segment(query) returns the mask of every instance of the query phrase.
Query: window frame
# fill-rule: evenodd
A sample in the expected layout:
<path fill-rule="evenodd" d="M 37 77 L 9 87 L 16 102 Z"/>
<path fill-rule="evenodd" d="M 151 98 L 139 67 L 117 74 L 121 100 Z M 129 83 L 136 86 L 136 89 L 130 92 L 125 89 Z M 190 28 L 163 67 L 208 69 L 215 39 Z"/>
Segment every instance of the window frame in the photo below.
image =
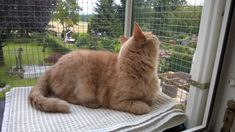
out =
<path fill-rule="evenodd" d="M 190 98 L 192 103 L 189 103 L 190 110 L 192 110 L 193 119 L 187 121 L 186 125 L 189 129 L 185 130 L 185 132 L 192 131 L 196 131 L 203 130 L 207 129 L 211 116 L 211 112 L 213 109 L 213 101 L 215 96 L 215 92 L 218 85 L 218 80 L 220 76 L 221 64 L 223 57 L 223 52 L 225 43 L 224 43 L 226 36 L 226 29 L 228 25 L 229 15 L 230 10 L 231 6 L 231 0 L 224 1 L 216 0 L 215 1 L 211 0 L 206 0 L 204 4 L 202 17 L 201 21 L 199 34 L 204 43 L 197 43 L 203 45 L 203 49 L 207 44 L 210 46 L 218 46 L 216 47 L 207 47 L 206 52 L 214 52 L 214 55 L 206 54 L 206 56 L 202 55 L 201 59 L 206 58 L 211 55 L 209 60 L 204 59 L 208 63 L 203 66 L 209 65 L 205 68 L 203 68 L 203 72 L 207 71 L 206 75 L 199 76 L 201 80 L 198 78 L 202 83 L 209 79 L 210 85 L 209 89 L 205 90 L 197 89 L 199 88 L 194 87 L 194 91 L 192 91 L 196 98 Z M 200 67 L 199 70 L 192 69 L 191 74 L 193 75 L 198 74 L 195 72 L 200 72 Z M 202 99 L 199 101 L 205 101 L 205 104 L 200 104 L 195 105 L 195 103 L 199 102 L 198 99 Z M 200 34 L 204 30 L 208 34 L 206 35 Z M 201 117 L 197 117 L 197 113 L 201 112 Z M 208 74 L 207 70 L 211 70 L 212 74 Z M 205 17 L 207 15 L 212 15 L 211 19 L 209 16 Z M 192 65 L 197 66 L 197 62 Z M 199 92 L 199 96 L 195 94 Z M 202 25 L 206 23 L 207 21 L 207 25 Z M 206 41 L 206 37 L 209 39 Z M 196 106 L 199 109 L 195 109 Z M 212 67 L 210 65 L 213 64 Z M 205 27 L 208 26 L 209 28 Z"/>
<path fill-rule="evenodd" d="M 202 14 L 200 23 L 199 34 L 196 51 L 194 57 L 191 71 L 192 79 L 193 80 L 203 84 L 210 83 L 209 89 L 203 89 L 193 86 L 190 87 L 188 102 L 186 110 L 186 113 L 189 118 L 185 124 L 187 129 L 184 132 L 204 130 L 207 128 L 211 114 L 212 107 L 216 88 L 219 75 L 221 67 L 221 59 L 223 58 L 224 38 L 225 40 L 226 29 L 229 17 L 229 13 L 231 4 L 231 0 L 205 0 L 204 5 L 202 10 Z M 126 37 L 130 36 L 131 30 L 132 16 L 133 4 L 133 0 L 129 0 L 126 2 L 125 19 L 125 26 L 124 31 Z"/>

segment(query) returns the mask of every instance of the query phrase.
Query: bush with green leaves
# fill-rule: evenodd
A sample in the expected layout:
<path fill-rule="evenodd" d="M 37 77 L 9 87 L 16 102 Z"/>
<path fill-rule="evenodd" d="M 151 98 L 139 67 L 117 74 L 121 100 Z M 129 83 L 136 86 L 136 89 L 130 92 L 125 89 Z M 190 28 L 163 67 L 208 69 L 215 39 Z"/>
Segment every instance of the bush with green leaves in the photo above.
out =
<path fill-rule="evenodd" d="M 32 33 L 30 38 L 37 41 L 37 42 L 41 44 L 45 44 L 46 42 L 46 33 L 44 32 L 40 33 L 38 32 L 34 32 Z"/>
<path fill-rule="evenodd" d="M 105 49 L 111 51 L 115 51 L 113 52 L 117 51 L 115 52 L 119 51 L 118 46 L 116 45 L 120 45 L 117 39 L 116 39 L 109 37 L 102 37 L 100 38 L 99 39 L 97 45 L 97 49 Z"/>
<path fill-rule="evenodd" d="M 191 68 L 192 61 L 193 55 L 188 54 L 180 52 L 174 52 L 170 55 L 172 56 L 168 59 L 166 60 L 170 62 L 169 69 L 172 71 L 180 71 L 189 73 Z"/>
<path fill-rule="evenodd" d="M 180 71 L 189 73 L 191 68 L 193 55 L 195 51 L 195 48 L 193 48 L 197 45 L 193 44 L 192 44 L 189 46 L 176 45 L 164 43 L 162 44 L 161 45 L 161 49 L 165 50 L 169 52 L 169 57 L 165 58 L 160 58 L 159 67 L 159 72 L 161 73 L 169 71 Z"/>
<path fill-rule="evenodd" d="M 118 53 L 120 51 L 121 45 L 118 41 L 116 44 L 115 42 L 114 48 L 114 52 Z"/>
<path fill-rule="evenodd" d="M 158 68 L 158 72 L 161 73 L 163 73 L 169 71 L 169 67 L 170 63 L 166 60 L 168 59 L 161 58 L 159 62 Z"/>
<path fill-rule="evenodd" d="M 5 87 L 6 83 L 5 81 L 0 81 L 0 88 L 1 88 Z"/>
<path fill-rule="evenodd" d="M 71 52 L 71 50 L 65 47 L 63 43 L 63 41 L 62 41 L 56 37 L 52 35 L 48 34 L 47 35 L 47 39 L 46 40 L 48 44 L 48 48 L 51 48 L 53 51 L 64 54 L 64 53 L 68 53 L 70 50 Z"/>
<path fill-rule="evenodd" d="M 83 48 L 89 48 L 91 44 L 91 36 L 89 34 L 85 33 L 80 33 L 78 34 L 74 34 L 72 37 L 76 39 L 77 46 Z"/>
<path fill-rule="evenodd" d="M 174 48 L 174 52 L 175 51 L 179 53 L 182 53 L 192 55 L 194 53 L 195 49 L 187 46 L 176 45 Z"/>

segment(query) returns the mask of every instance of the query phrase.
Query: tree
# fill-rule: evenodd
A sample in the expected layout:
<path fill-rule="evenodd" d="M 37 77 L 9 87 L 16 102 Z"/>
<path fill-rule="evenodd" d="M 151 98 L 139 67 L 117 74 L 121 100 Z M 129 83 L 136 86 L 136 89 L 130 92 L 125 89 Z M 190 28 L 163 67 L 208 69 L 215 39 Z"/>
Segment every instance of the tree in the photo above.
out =
<path fill-rule="evenodd" d="M 135 0 L 134 3 L 134 7 L 133 5 L 134 10 L 133 11 L 134 17 L 134 21 L 137 21 L 141 27 L 143 31 L 150 31 L 148 30 L 152 31 L 153 28 L 151 24 L 152 24 L 154 20 L 154 16 L 155 12 L 153 8 L 153 1 L 139 0 Z"/>
<path fill-rule="evenodd" d="M 147 0 L 147 2 L 151 3 L 152 6 L 154 10 L 154 18 L 155 18 L 151 26 L 154 30 L 155 29 L 153 32 L 158 35 L 161 36 L 169 36 L 165 31 L 169 30 L 168 29 L 168 23 L 169 19 L 167 19 L 168 17 L 168 13 L 170 13 L 174 11 L 179 6 L 186 6 L 187 4 L 186 0 Z"/>
<path fill-rule="evenodd" d="M 160 61 L 159 68 L 159 72 L 165 72 L 170 70 L 173 71 L 177 71 L 190 72 L 191 64 L 192 64 L 192 60 L 196 45 L 198 30 L 199 32 L 199 26 L 201 14 L 202 6 L 198 6 L 194 5 L 195 6 L 188 5 L 186 0 L 134 0 L 134 19 L 139 22 L 144 31 L 151 31 L 158 36 L 161 41 L 161 49 L 160 56 L 162 52 L 164 54 Z M 183 42 L 189 43 L 184 45 L 179 45 Z"/>
<path fill-rule="evenodd" d="M 90 23 L 89 28 L 90 32 L 91 30 L 95 32 L 95 33 L 99 33 L 104 34 L 111 36 L 117 36 L 118 33 L 120 36 L 120 32 L 122 32 L 122 27 L 121 29 L 122 24 L 120 22 L 118 18 L 117 20 L 118 12 L 117 7 L 114 3 L 114 0 L 99 0 L 96 4 L 96 8 L 94 9 L 95 13 L 95 14 L 91 20 Z"/>
<path fill-rule="evenodd" d="M 117 4 L 115 5 L 116 9 L 116 19 L 117 19 L 119 24 L 121 24 L 121 26 L 117 28 L 121 29 L 120 30 L 120 34 L 118 34 L 118 35 L 122 34 L 123 36 L 124 28 L 125 14 L 125 12 L 126 0 L 120 0 L 120 5 Z"/>
<path fill-rule="evenodd" d="M 167 25 L 168 25 L 168 29 L 171 31 L 177 32 L 181 32 L 187 34 L 198 34 L 200 21 L 201 14 L 202 8 L 202 6 L 192 6 L 186 5 L 188 6 L 180 6 L 176 7 L 174 11 L 167 13 L 167 17 L 172 19 L 169 19 Z M 172 24 L 173 25 L 180 25 L 176 28 L 173 28 Z"/>
<path fill-rule="evenodd" d="M 54 18 L 59 21 L 62 25 L 63 26 L 63 30 L 67 30 L 68 27 L 71 27 L 79 22 L 79 11 L 82 10 L 77 3 L 76 0 L 57 0 L 57 4 L 55 13 L 54 14 Z"/>
<path fill-rule="evenodd" d="M 54 9 L 56 4 L 56 0 L 0 0 L 0 30 L 0 66 L 3 66 L 4 64 L 3 48 L 4 44 L 3 43 L 7 38 L 10 34 L 10 33 L 14 31 L 18 32 L 22 35 L 26 35 L 31 32 L 43 32 L 45 29 L 51 17 L 52 12 Z"/>

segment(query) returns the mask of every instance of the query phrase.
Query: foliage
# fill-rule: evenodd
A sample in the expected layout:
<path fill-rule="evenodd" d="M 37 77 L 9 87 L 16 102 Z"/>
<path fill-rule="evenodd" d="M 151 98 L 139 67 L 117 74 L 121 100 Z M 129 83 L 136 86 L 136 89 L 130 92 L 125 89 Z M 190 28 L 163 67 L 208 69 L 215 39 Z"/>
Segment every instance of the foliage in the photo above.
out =
<path fill-rule="evenodd" d="M 149 3 L 151 3 L 154 11 L 154 18 L 156 18 L 151 26 L 153 29 L 157 29 L 153 32 L 161 36 L 169 36 L 166 31 L 171 31 L 173 30 L 168 30 L 169 21 L 168 13 L 170 13 L 176 10 L 177 7 L 180 6 L 186 5 L 186 0 L 148 0 Z"/>
<path fill-rule="evenodd" d="M 180 53 L 189 54 L 190 55 L 194 54 L 194 50 L 196 49 L 186 46 L 176 45 L 174 47 L 174 51 Z"/>
<path fill-rule="evenodd" d="M 91 38 L 89 34 L 85 33 L 82 33 L 74 35 L 73 39 L 74 38 L 76 38 L 77 42 L 77 46 L 80 48 L 89 48 L 91 45 Z"/>
<path fill-rule="evenodd" d="M 28 1 L 22 0 L 1 0 L 0 3 L 0 11 L 1 17 L 0 22 L 1 20 L 0 31 L 18 30 L 22 33 L 32 32 L 35 31 L 40 31 L 38 32 L 44 31 L 51 17 L 51 14 L 55 7 L 56 1 L 57 0 L 26 0 Z"/>
<path fill-rule="evenodd" d="M 23 43 L 19 44 L 20 43 L 16 43 L 13 41 L 6 41 L 6 46 L 3 48 L 4 52 L 4 57 L 8 59 L 5 59 L 5 66 L 9 68 L 16 65 L 16 57 L 17 51 L 20 47 L 21 48 L 23 49 L 22 58 L 22 63 L 25 65 L 29 65 L 40 64 L 43 60 L 44 57 L 49 55 L 52 50 L 48 48 L 45 52 L 42 52 L 43 48 L 41 44 L 36 41 L 29 41 L 28 39 L 27 43 Z"/>
<path fill-rule="evenodd" d="M 201 14 L 202 6 L 177 6 L 174 11 L 170 12 L 168 12 L 166 16 L 167 18 L 171 18 L 173 19 L 168 19 L 167 23 L 165 23 L 165 25 L 169 31 L 172 31 L 180 33 L 194 34 L 198 34 L 199 27 Z M 176 25 L 181 25 L 177 29 L 173 27 Z M 182 35 L 184 34 L 179 34 L 179 36 Z"/>
<path fill-rule="evenodd" d="M 45 44 L 46 42 L 46 33 L 45 32 L 41 33 L 37 32 L 33 32 L 30 37 L 30 41 L 31 40 L 33 40 L 33 39 L 37 41 L 37 42 L 41 44 Z M 28 40 L 29 40 L 29 39 L 25 39 Z"/>
<path fill-rule="evenodd" d="M 68 53 L 70 50 L 71 52 L 71 49 L 64 46 L 66 44 L 62 43 L 64 42 L 62 41 L 56 37 L 52 36 L 54 35 L 49 34 L 46 36 L 48 36 L 46 41 L 47 41 L 49 45 L 48 44 L 48 48 L 49 48 L 56 52 L 63 54 Z"/>
<path fill-rule="evenodd" d="M 114 19 L 117 19 L 117 23 L 119 24 L 115 25 L 114 26 L 116 27 L 115 32 L 116 32 L 114 36 L 117 37 L 119 37 L 119 35 L 123 35 L 124 33 L 124 23 L 125 19 L 124 21 L 125 16 L 125 12 L 126 0 L 120 0 L 120 5 L 116 4 L 115 5 L 116 9 L 115 7 L 116 13 L 116 18 Z"/>
<path fill-rule="evenodd" d="M 57 4 L 56 9 L 54 13 L 54 18 L 60 22 L 63 26 L 63 30 L 67 30 L 68 27 L 71 27 L 79 22 L 79 11 L 82 10 L 77 3 L 76 0 L 57 0 Z"/>
<path fill-rule="evenodd" d="M 106 35 L 116 37 L 119 35 L 123 33 L 123 21 L 119 19 L 121 18 L 119 17 L 124 14 L 122 12 L 118 11 L 125 5 L 121 6 L 118 6 L 114 4 L 114 0 L 98 0 L 98 1 L 96 4 L 96 8 L 94 9 L 95 13 L 95 14 L 91 19 L 89 26 L 89 32 L 94 32 L 95 34 L 100 33 L 103 35 Z M 123 17 L 123 16 L 121 17 L 122 19 Z M 121 15 L 119 14 L 121 13 Z"/>
<path fill-rule="evenodd" d="M 114 52 L 119 53 L 121 46 L 121 45 L 118 41 L 116 44 L 115 42 L 114 48 Z"/>
<path fill-rule="evenodd" d="M 164 43 L 161 45 L 161 49 L 163 49 L 169 52 L 169 56 L 164 58 L 164 57 L 160 59 L 159 70 L 159 72 L 166 72 L 170 70 L 171 71 L 180 71 L 189 73 L 191 68 L 193 55 L 195 49 L 191 47 L 187 46 L 176 45 Z"/>
<path fill-rule="evenodd" d="M 5 87 L 6 83 L 5 81 L 1 81 L 0 79 L 0 88 L 1 88 Z"/>
<path fill-rule="evenodd" d="M 118 40 L 110 37 L 101 37 L 99 40 L 97 47 L 97 49 L 106 49 L 110 51 L 114 51 L 115 44 L 116 46 L 118 42 Z"/>
<path fill-rule="evenodd" d="M 26 0 L 28 1 L 22 0 L 1 0 L 0 3 L 0 24 L 0 66 L 4 65 L 3 48 L 3 40 L 4 42 L 12 31 L 17 31 L 20 35 L 24 36 L 25 34 L 26 36 L 31 32 L 40 32 L 44 31 L 51 17 L 51 14 L 54 9 L 56 4 L 56 0 Z"/>
<path fill-rule="evenodd" d="M 36 79 L 24 79 L 13 76 L 11 76 L 6 72 L 10 69 L 15 66 L 16 61 L 15 54 L 16 50 L 19 48 L 23 48 L 25 52 L 23 52 L 23 64 L 26 65 L 37 65 L 41 63 L 45 57 L 50 55 L 53 51 L 52 50 L 48 48 L 45 52 L 42 52 L 43 46 L 38 43 L 35 41 L 31 41 L 27 40 L 29 41 L 24 41 L 28 43 L 16 43 L 13 41 L 6 41 L 6 46 L 3 48 L 4 52 L 4 57 L 8 59 L 5 59 L 5 66 L 1 67 L 0 68 L 0 75 L 1 81 L 3 81 L 13 87 L 27 86 L 31 86 L 36 83 Z"/>
<path fill-rule="evenodd" d="M 145 31 L 154 31 L 154 29 L 151 24 L 155 23 L 153 22 L 155 21 L 153 20 L 158 18 L 154 18 L 155 10 L 154 12 L 153 8 L 149 8 L 153 6 L 153 3 L 151 2 L 147 2 L 143 0 L 137 0 L 133 2 L 135 3 L 134 4 L 133 9 L 134 7 L 133 13 L 135 17 L 134 16 L 134 20 L 138 22 L 141 27 L 142 30 Z"/>
<path fill-rule="evenodd" d="M 163 73 L 169 71 L 170 65 L 169 61 L 168 61 L 165 59 L 160 59 L 158 67 L 158 71 L 159 73 Z"/>
<path fill-rule="evenodd" d="M 144 31 L 151 31 L 158 36 L 162 43 L 161 45 L 161 49 L 168 53 L 168 54 L 161 58 L 159 64 L 159 72 L 165 72 L 170 70 L 173 71 L 179 71 L 190 72 L 193 55 L 195 51 L 197 39 L 197 35 L 199 30 L 200 18 L 201 14 L 202 6 L 198 6 L 194 5 L 195 6 L 187 5 L 187 0 L 147 0 L 143 1 L 139 0 L 134 0 L 134 17 L 135 21 L 139 22 L 140 25 Z"/>
<path fill-rule="evenodd" d="M 139 22 L 144 31 L 151 31 L 159 36 L 161 40 L 169 38 L 174 38 L 184 34 L 185 35 L 186 34 L 190 36 L 198 33 L 202 6 L 193 6 L 187 5 L 187 4 L 186 0 L 145 0 L 147 1 L 136 0 L 134 3 L 134 16 L 135 20 Z M 143 18 L 147 18 L 148 19 L 143 19 Z"/>

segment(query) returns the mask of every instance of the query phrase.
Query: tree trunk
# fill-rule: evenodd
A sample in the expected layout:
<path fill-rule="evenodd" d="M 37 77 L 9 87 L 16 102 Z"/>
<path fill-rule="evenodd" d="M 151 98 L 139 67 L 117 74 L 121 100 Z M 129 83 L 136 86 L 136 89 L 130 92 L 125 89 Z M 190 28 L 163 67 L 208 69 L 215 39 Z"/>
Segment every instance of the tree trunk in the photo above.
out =
<path fill-rule="evenodd" d="M 0 67 L 3 66 L 4 66 L 4 60 L 3 47 L 2 42 L 0 42 Z"/>
<path fill-rule="evenodd" d="M 4 56 L 3 49 L 4 45 L 3 44 L 4 40 L 6 40 L 7 36 L 7 34 L 9 34 L 11 30 L 0 30 L 0 67 L 5 65 L 4 60 Z"/>

